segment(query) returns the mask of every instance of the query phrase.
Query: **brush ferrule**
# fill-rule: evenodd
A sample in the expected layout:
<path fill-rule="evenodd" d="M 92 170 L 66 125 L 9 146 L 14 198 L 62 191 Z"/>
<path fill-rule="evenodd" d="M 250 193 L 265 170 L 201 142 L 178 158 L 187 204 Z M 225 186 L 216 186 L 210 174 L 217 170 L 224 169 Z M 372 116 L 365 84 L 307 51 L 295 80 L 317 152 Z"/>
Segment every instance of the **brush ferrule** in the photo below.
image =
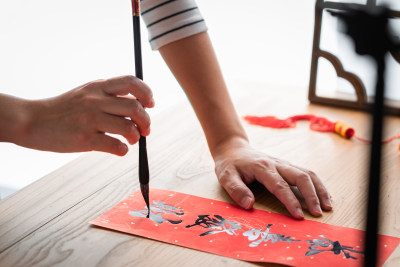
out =
<path fill-rule="evenodd" d="M 135 16 L 139 17 L 140 15 L 140 0 L 131 0 L 132 6 L 133 17 L 134 16 Z"/>

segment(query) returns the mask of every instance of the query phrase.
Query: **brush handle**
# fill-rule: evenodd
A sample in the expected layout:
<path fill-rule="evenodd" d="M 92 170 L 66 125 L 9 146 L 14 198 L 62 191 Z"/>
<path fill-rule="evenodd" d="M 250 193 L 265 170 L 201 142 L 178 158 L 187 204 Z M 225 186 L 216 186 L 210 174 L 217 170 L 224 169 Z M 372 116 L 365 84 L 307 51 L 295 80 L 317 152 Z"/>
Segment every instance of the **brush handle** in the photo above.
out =
<path fill-rule="evenodd" d="M 135 63 L 135 67 L 136 77 L 142 80 L 143 80 L 142 60 L 141 45 L 140 23 L 140 17 L 138 16 L 133 16 L 133 21 L 134 41 L 134 45 Z"/>
<path fill-rule="evenodd" d="M 132 0 L 133 22 L 134 47 L 135 63 L 135 74 L 137 78 L 143 80 L 142 60 L 141 45 L 140 20 L 139 0 Z M 147 153 L 146 141 L 146 137 L 141 136 L 139 140 L 139 180 L 141 184 L 145 185 L 149 185 L 149 171 Z"/>
<path fill-rule="evenodd" d="M 147 152 L 146 141 L 146 137 L 142 136 L 141 136 L 139 140 L 139 179 L 140 183 L 144 185 L 148 185 L 149 183 L 149 170 Z"/>

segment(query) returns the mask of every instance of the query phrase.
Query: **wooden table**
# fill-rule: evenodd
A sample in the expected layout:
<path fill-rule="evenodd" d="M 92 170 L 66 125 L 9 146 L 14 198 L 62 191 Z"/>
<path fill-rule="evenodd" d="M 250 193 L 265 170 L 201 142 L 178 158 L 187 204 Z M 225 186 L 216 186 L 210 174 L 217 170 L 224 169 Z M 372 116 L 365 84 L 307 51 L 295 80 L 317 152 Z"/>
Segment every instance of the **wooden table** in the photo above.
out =
<path fill-rule="evenodd" d="M 119 157 L 102 153 L 88 153 L 1 201 L 0 206 L 0 266 L 166 266 L 235 266 L 264 265 L 240 261 L 92 226 L 88 222 L 105 212 L 138 188 L 137 146 L 134 146 L 126 157 Z M 347 140 L 335 134 L 309 131 L 307 122 L 300 122 L 295 129 L 278 130 L 246 125 L 246 129 L 253 145 L 270 155 L 282 158 L 315 171 L 324 182 L 333 197 L 334 207 L 333 212 L 325 212 L 322 218 L 315 218 L 306 213 L 306 219 L 360 229 L 365 228 L 366 179 L 370 145 L 352 140 Z M 183 103 L 153 119 L 151 135 L 148 139 L 148 148 L 151 179 L 151 187 L 161 188 L 229 202 L 233 202 L 217 182 L 213 163 L 200 127 L 189 104 Z M 282 117 L 304 113 L 311 113 L 337 120 L 342 120 L 353 126 L 361 137 L 369 137 L 370 117 L 363 113 L 312 105 L 306 100 L 307 89 L 303 88 L 286 88 L 253 83 L 238 84 L 240 90 L 234 98 L 240 115 L 275 115 Z M 400 237 L 400 153 L 397 141 L 384 146 L 383 165 L 381 228 L 380 233 Z M 282 205 L 263 188 L 255 188 L 256 201 L 255 208 L 288 214 Z M 400 125 L 400 118 L 387 118 L 385 137 L 397 133 Z M 397 247 L 385 266 L 400 266 L 400 250 Z"/>

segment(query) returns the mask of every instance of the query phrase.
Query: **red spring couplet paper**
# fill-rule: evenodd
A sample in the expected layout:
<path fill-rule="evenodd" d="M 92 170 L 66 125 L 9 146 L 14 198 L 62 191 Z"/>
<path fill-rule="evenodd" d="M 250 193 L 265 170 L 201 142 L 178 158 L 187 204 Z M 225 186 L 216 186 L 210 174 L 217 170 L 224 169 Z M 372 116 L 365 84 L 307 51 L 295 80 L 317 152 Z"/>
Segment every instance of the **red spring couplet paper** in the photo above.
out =
<path fill-rule="evenodd" d="M 298 221 L 287 216 L 267 211 L 253 209 L 249 211 L 243 209 L 236 205 L 214 200 L 176 192 L 151 188 L 150 192 L 151 206 L 150 218 L 146 218 L 148 211 L 140 192 L 137 191 L 108 211 L 90 223 L 95 225 L 182 246 L 237 259 L 247 261 L 279 263 L 294 266 L 360 266 L 363 262 L 364 231 L 307 220 Z M 399 243 L 400 239 L 395 237 L 380 235 L 378 241 L 379 256 L 377 266 L 382 266 Z"/>

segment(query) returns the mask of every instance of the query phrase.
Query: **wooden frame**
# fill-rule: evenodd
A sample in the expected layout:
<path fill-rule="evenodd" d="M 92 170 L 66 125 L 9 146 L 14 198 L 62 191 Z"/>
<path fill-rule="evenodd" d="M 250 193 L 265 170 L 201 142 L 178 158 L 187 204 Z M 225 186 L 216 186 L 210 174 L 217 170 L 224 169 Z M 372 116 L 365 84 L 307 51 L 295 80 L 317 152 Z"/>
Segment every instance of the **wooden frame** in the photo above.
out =
<path fill-rule="evenodd" d="M 372 105 L 368 100 L 367 94 L 363 83 L 359 77 L 353 73 L 345 70 L 338 57 L 329 52 L 325 51 L 320 48 L 320 43 L 322 19 L 324 9 L 339 10 L 345 10 L 350 7 L 357 8 L 365 5 L 333 2 L 321 0 L 316 0 L 315 11 L 315 19 L 313 43 L 310 76 L 309 91 L 308 98 L 311 103 L 326 105 L 337 107 L 368 111 Z M 318 60 L 320 57 L 324 58 L 332 64 L 336 72 L 337 76 L 346 80 L 354 87 L 356 95 L 356 101 L 318 96 L 316 92 L 317 75 L 318 67 Z M 400 116 L 400 107 L 396 107 L 391 105 L 386 105 L 386 114 Z M 392 56 L 400 63 L 400 51 L 392 52 Z M 395 11 L 391 11 L 393 17 L 400 18 L 400 11 Z M 376 0 L 368 0 L 366 5 L 372 5 L 376 5 Z M 395 104 L 400 105 L 399 101 L 391 101 Z"/>

